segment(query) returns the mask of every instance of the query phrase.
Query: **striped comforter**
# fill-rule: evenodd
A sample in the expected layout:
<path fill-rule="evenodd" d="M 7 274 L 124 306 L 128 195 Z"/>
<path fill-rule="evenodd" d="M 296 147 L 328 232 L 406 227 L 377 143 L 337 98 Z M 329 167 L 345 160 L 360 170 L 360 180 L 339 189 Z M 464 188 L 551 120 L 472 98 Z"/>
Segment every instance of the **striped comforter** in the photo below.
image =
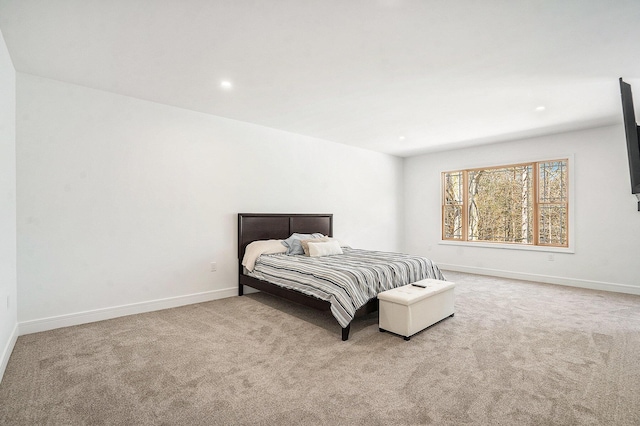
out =
<path fill-rule="evenodd" d="M 343 247 L 343 255 L 318 257 L 288 256 L 283 254 L 261 255 L 256 262 L 254 271 L 250 275 L 262 280 L 330 302 L 332 313 L 342 327 L 346 327 L 352 320 L 357 310 L 380 292 L 408 284 L 426 278 L 445 279 L 436 265 L 426 258 L 403 254 L 355 249 Z"/>

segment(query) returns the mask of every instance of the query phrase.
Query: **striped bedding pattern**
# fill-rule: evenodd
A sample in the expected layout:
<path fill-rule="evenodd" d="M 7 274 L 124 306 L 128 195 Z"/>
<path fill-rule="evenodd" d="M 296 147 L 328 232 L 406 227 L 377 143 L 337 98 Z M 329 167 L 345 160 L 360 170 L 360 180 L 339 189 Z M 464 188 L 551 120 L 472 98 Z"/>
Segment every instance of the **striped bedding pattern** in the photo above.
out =
<path fill-rule="evenodd" d="M 343 247 L 343 254 L 323 257 L 289 256 L 284 254 L 262 255 L 257 259 L 254 270 L 250 276 L 330 302 L 332 314 L 343 328 L 351 322 L 357 310 L 380 292 L 428 278 L 444 280 L 444 277 L 436 265 L 426 258 L 397 253 L 363 250 Z"/>

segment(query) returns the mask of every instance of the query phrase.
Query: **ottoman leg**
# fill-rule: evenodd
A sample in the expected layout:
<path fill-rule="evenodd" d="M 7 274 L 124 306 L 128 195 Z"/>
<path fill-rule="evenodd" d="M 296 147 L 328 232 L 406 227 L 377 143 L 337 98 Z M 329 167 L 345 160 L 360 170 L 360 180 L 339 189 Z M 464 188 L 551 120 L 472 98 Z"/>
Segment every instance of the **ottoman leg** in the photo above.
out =
<path fill-rule="evenodd" d="M 405 336 L 404 339 L 405 341 L 409 341 L 411 337 L 409 336 Z"/>

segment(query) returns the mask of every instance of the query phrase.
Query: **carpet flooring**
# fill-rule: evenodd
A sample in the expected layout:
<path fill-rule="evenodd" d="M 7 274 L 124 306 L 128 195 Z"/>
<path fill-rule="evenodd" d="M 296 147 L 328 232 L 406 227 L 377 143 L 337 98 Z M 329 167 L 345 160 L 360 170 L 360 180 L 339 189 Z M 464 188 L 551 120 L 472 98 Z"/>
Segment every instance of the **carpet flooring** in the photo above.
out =
<path fill-rule="evenodd" d="M 417 425 L 640 425 L 640 296 L 620 294 L 449 272 L 446 278 L 456 283 L 456 314 L 406 341 L 396 335 L 378 332 L 377 313 L 355 320 L 349 341 L 341 342 L 339 326 L 328 313 L 318 312 L 259 293 L 22 336 L 18 338 L 0 386 L 0 425 Z"/>

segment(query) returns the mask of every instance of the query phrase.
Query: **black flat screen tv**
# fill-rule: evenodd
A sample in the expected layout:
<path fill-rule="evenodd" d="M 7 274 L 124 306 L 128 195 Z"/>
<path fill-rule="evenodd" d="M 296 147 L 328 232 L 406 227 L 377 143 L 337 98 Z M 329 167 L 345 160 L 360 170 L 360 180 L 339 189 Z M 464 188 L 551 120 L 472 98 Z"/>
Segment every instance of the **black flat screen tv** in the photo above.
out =
<path fill-rule="evenodd" d="M 637 126 L 635 115 L 632 95 L 631 86 L 620 78 L 620 86 L 622 102 L 623 116 L 627 145 L 628 158 L 629 164 L 632 192 L 639 199 L 638 208 L 640 212 L 640 127 Z"/>

